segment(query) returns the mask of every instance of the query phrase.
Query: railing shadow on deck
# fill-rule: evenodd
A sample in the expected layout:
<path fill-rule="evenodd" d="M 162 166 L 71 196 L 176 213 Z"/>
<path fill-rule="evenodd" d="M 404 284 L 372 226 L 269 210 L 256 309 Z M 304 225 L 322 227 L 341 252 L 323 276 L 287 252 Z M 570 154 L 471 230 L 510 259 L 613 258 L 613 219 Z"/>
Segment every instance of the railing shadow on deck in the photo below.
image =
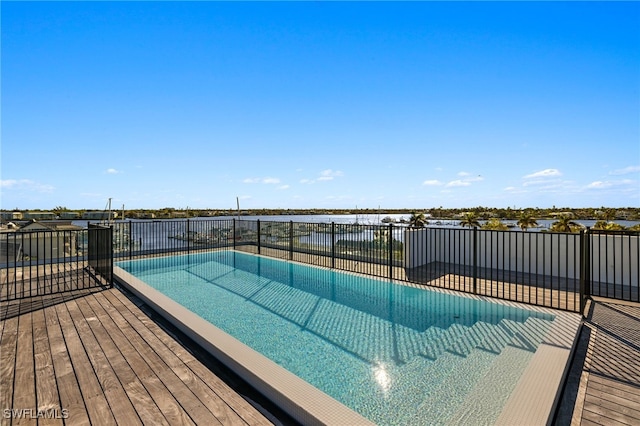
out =
<path fill-rule="evenodd" d="M 640 331 L 640 307 L 628 307 L 629 312 L 625 312 L 625 306 L 616 304 L 614 300 L 609 302 L 604 299 L 596 299 L 592 304 L 591 308 L 585 320 L 585 326 L 597 331 L 598 339 L 596 348 L 591 355 L 591 373 L 618 382 L 637 387 L 640 382 Z M 617 362 L 610 362 L 613 358 Z"/>
<path fill-rule="evenodd" d="M 99 276 L 96 276 L 90 268 L 86 267 L 72 272 L 65 272 L 44 277 L 29 278 L 9 283 L 3 283 L 0 290 L 3 296 L 0 300 L 0 320 L 5 320 L 64 302 L 108 289 L 112 286 Z M 12 286 L 12 293 L 6 287 Z"/>

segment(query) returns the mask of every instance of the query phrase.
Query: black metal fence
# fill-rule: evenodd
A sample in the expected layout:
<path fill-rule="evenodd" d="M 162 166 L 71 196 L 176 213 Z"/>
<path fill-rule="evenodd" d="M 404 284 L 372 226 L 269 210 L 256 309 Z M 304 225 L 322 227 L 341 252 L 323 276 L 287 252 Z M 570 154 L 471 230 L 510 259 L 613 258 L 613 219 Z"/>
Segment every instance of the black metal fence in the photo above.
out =
<path fill-rule="evenodd" d="M 175 253 L 186 253 L 219 249 L 233 249 L 321 266 L 397 280 L 433 286 L 485 296 L 565 310 L 580 312 L 587 297 L 593 295 L 639 302 L 640 237 L 638 232 L 606 232 L 587 229 L 579 233 L 501 231 L 461 228 L 426 228 L 412 229 L 395 224 L 385 225 L 292 222 L 249 220 L 177 220 L 121 221 L 111 225 L 112 243 L 97 243 L 96 250 L 103 253 L 110 244 L 115 259 L 131 259 Z M 18 258 L 21 245 L 17 233 L 12 241 L 3 241 L 5 259 Z M 108 276 L 108 263 L 105 258 L 89 259 L 88 266 L 98 273 Z M 75 262 L 71 259 L 63 257 L 50 265 Z M 23 266 L 36 260 L 24 256 L 19 260 Z M 80 249 L 74 252 L 82 261 L 87 255 Z"/>
<path fill-rule="evenodd" d="M 585 299 L 582 264 L 585 234 L 482 230 L 476 229 L 446 229 L 426 228 L 407 231 L 407 256 L 405 265 L 409 281 L 426 283 L 454 290 L 513 301 L 566 310 L 580 312 Z"/>
<path fill-rule="evenodd" d="M 89 224 L 87 232 L 88 240 L 87 248 L 88 267 L 95 275 L 103 278 L 109 283 L 113 283 L 113 268 L 114 256 L 113 231 L 111 227 L 101 225 Z"/>
<path fill-rule="evenodd" d="M 111 263 L 112 255 L 110 242 L 105 242 L 106 235 L 111 233 L 110 227 L 100 231 L 89 229 L 56 231 L 48 230 L 5 232 L 0 234 L 0 301 L 6 301 L 84 289 L 111 285 L 112 277 L 106 259 Z M 102 250 L 100 255 L 95 250 Z M 91 245 L 92 237 L 95 244 Z"/>
<path fill-rule="evenodd" d="M 640 238 L 640 233 L 628 231 L 607 231 L 591 230 L 587 233 L 585 253 L 585 281 L 591 284 L 586 287 L 587 296 L 597 296 L 628 301 L 640 302 Z"/>

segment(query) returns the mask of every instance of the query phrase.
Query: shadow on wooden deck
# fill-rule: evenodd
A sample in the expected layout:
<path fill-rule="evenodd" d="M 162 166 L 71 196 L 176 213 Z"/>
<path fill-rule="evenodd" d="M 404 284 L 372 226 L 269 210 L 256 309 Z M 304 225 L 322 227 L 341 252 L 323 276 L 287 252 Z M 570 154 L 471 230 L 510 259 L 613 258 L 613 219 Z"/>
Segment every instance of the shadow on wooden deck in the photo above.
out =
<path fill-rule="evenodd" d="M 640 303 L 622 302 L 609 299 L 595 299 L 590 302 L 558 411 L 555 424 L 560 426 L 575 425 L 640 425 Z"/>
<path fill-rule="evenodd" d="M 10 280 L 4 279 L 0 285 L 0 320 L 6 320 L 22 314 L 45 308 L 96 292 L 102 291 L 112 286 L 102 278 L 96 276 L 88 267 L 71 269 L 56 273 L 33 277 L 26 275 L 22 279 Z"/>

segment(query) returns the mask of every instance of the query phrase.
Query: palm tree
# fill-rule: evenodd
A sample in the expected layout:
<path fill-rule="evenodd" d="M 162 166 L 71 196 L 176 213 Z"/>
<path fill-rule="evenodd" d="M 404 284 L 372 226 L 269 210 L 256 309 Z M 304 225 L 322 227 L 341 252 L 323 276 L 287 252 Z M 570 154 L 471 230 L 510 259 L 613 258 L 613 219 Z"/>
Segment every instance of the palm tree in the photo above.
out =
<path fill-rule="evenodd" d="M 626 228 L 624 226 L 617 223 L 613 222 L 612 221 L 608 222 L 605 220 L 599 220 L 594 224 L 593 229 L 595 230 L 616 231 L 625 230 Z"/>
<path fill-rule="evenodd" d="M 67 208 L 63 206 L 55 206 L 52 211 L 57 215 L 61 214 L 60 213 L 68 211 L 68 208 Z"/>
<path fill-rule="evenodd" d="M 537 221 L 531 214 L 526 212 L 522 212 L 518 221 L 517 224 L 523 231 L 528 231 L 528 227 L 529 228 L 537 227 L 538 225 Z"/>
<path fill-rule="evenodd" d="M 409 220 L 409 227 L 412 228 L 423 228 L 427 223 L 426 217 L 425 217 L 424 213 L 417 213 L 413 212 Z"/>
<path fill-rule="evenodd" d="M 460 222 L 460 225 L 464 227 L 480 227 L 480 223 L 477 214 L 474 212 L 469 212 L 465 214 Z"/>
<path fill-rule="evenodd" d="M 389 239 L 390 236 L 389 229 L 385 228 L 381 228 L 375 231 L 374 232 L 374 241 L 378 247 L 388 247 Z"/>
<path fill-rule="evenodd" d="M 563 215 L 559 215 L 556 222 L 551 225 L 550 230 L 554 232 L 576 232 L 581 226 L 577 223 L 573 221 L 570 215 L 565 214 Z"/>
<path fill-rule="evenodd" d="M 504 231 L 508 230 L 508 226 L 501 221 L 500 219 L 496 218 L 490 218 L 482 227 L 482 229 L 489 230 L 495 230 Z"/>

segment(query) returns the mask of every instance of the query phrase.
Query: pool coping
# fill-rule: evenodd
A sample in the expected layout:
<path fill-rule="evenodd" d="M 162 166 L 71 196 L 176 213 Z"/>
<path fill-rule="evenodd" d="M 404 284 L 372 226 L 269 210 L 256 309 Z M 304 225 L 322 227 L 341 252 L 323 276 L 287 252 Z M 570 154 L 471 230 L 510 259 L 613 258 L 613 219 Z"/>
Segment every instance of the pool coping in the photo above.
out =
<path fill-rule="evenodd" d="M 215 326 L 114 264 L 114 277 L 122 285 L 132 292 L 197 343 L 302 424 L 325 424 L 373 425 L 374 423 Z M 561 396 L 562 386 L 568 373 L 582 320 L 580 314 L 460 292 L 393 280 L 394 284 L 420 288 L 550 314 L 555 317 L 551 327 L 522 374 L 496 422 L 499 425 L 528 424 L 536 425 L 551 424 Z M 367 278 L 388 282 L 390 280 L 366 275 Z M 346 274 L 363 275 L 347 271 L 339 271 Z M 295 261 L 279 259 L 284 262 L 300 263 Z M 306 266 L 318 267 L 302 263 Z"/>

